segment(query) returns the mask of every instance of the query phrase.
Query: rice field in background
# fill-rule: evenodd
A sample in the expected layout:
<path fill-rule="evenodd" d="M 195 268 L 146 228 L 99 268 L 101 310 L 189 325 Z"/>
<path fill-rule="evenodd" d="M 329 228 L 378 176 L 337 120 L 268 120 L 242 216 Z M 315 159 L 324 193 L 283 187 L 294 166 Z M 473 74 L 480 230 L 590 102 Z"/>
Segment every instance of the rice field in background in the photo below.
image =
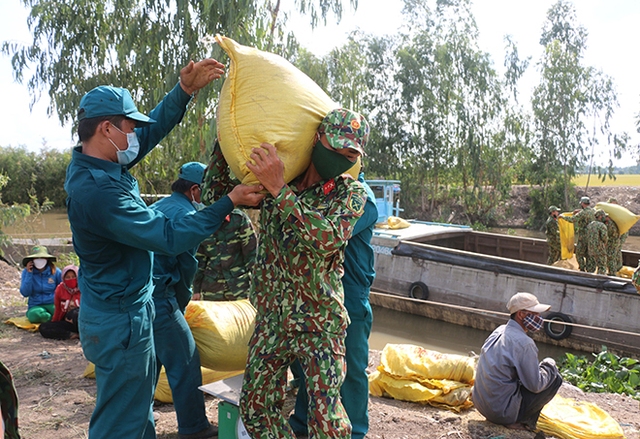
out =
<path fill-rule="evenodd" d="M 616 179 L 614 180 L 607 178 L 603 183 L 597 176 L 591 175 L 589 182 L 589 187 L 600 187 L 605 186 L 609 187 L 622 186 L 640 186 L 640 174 L 625 174 L 623 175 L 616 175 Z M 578 175 L 572 180 L 575 185 L 583 187 L 586 186 L 588 175 Z"/>

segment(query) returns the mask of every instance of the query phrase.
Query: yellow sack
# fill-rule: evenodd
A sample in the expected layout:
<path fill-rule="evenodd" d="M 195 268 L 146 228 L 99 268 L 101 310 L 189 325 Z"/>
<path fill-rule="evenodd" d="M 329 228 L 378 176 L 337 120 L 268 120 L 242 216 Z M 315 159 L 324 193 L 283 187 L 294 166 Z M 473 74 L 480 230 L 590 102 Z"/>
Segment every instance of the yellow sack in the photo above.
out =
<path fill-rule="evenodd" d="M 253 332 L 256 312 L 248 299 L 233 301 L 190 301 L 185 310 L 185 318 L 191 330 L 199 352 L 202 366 L 211 369 L 219 371 L 237 371 L 245 368 L 248 351 L 248 342 Z"/>
<path fill-rule="evenodd" d="M 388 344 L 384 347 L 381 357 L 381 367 L 388 375 L 403 379 L 436 379 L 441 380 L 445 379 L 473 384 L 475 375 L 475 360 L 470 357 L 452 354 L 445 354 L 409 344 Z"/>
<path fill-rule="evenodd" d="M 370 393 L 375 396 L 388 397 L 399 400 L 424 403 L 457 411 L 471 407 L 473 405 L 469 398 L 472 386 L 457 382 L 451 382 L 446 386 L 447 392 L 441 386 L 433 387 L 410 380 L 396 379 L 378 371 L 369 376 L 369 385 Z M 432 383 L 438 380 L 431 380 Z"/>
<path fill-rule="evenodd" d="M 39 328 L 40 323 L 31 323 L 25 315 L 21 317 L 16 317 L 8 319 L 3 323 L 7 324 L 11 324 L 21 329 L 24 329 L 31 332 L 37 332 Z"/>
<path fill-rule="evenodd" d="M 252 149 L 259 146 L 263 141 L 275 146 L 284 165 L 285 179 L 287 183 L 304 172 L 310 163 L 314 137 L 318 127 L 325 115 L 331 110 L 339 107 L 315 82 L 288 61 L 278 55 L 241 45 L 231 39 L 218 35 L 215 40 L 230 58 L 230 65 L 221 91 L 217 116 L 218 137 L 223 154 L 235 176 L 244 184 L 256 184 L 258 179 L 245 167 Z"/>
<path fill-rule="evenodd" d="M 634 267 L 627 266 L 623 266 L 617 273 L 616 275 L 619 277 L 631 279 L 636 268 Z"/>
<path fill-rule="evenodd" d="M 473 358 L 450 354 L 444 354 L 408 344 L 387 344 L 383 350 L 379 369 L 369 376 L 369 390 L 372 395 L 390 397 L 401 400 L 425 403 L 458 411 L 473 405 L 469 400 L 475 372 L 475 362 Z"/>
<path fill-rule="evenodd" d="M 538 422 L 537 427 L 547 434 L 564 439 L 616 439 L 625 437 L 620 425 L 607 413 L 596 405 L 586 402 L 579 402 L 572 399 L 566 399 L 557 395 L 542 410 Z"/>
<path fill-rule="evenodd" d="M 411 224 L 407 221 L 401 218 L 393 216 L 389 216 L 387 220 L 388 225 L 390 230 L 391 229 L 401 229 L 410 227 Z"/>
<path fill-rule="evenodd" d="M 561 247 L 561 259 L 570 259 L 574 255 L 575 245 L 575 235 L 574 224 L 559 218 L 558 223 L 560 235 Z M 573 213 L 569 212 L 567 213 L 563 213 L 563 215 L 572 217 Z"/>
<path fill-rule="evenodd" d="M 170 387 L 164 367 L 162 367 L 158 379 L 158 381 L 154 395 L 155 400 L 165 403 L 172 403 L 173 401 Z M 201 367 L 202 377 L 202 385 L 233 377 L 244 372 L 242 370 L 234 371 L 217 371 Z"/>
<path fill-rule="evenodd" d="M 626 233 L 640 218 L 640 216 L 633 213 L 621 205 L 610 203 L 601 202 L 596 204 L 595 209 L 601 209 L 605 211 L 610 218 L 614 220 L 619 230 L 620 235 Z"/>

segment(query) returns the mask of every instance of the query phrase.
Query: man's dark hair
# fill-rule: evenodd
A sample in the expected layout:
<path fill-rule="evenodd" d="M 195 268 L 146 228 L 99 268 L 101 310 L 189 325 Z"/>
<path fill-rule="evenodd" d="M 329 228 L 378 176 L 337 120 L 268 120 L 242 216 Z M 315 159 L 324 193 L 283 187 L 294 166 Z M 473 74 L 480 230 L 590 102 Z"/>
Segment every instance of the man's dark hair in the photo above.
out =
<path fill-rule="evenodd" d="M 172 192 L 176 192 L 183 193 L 187 192 L 193 185 L 197 185 L 198 184 L 181 178 L 178 178 L 177 180 L 172 183 L 171 188 Z"/>
<path fill-rule="evenodd" d="M 81 119 L 79 122 L 77 132 L 78 132 L 79 140 L 82 142 L 90 140 L 95 134 L 98 125 L 104 121 L 108 121 L 117 127 L 121 129 L 122 128 L 121 123 L 127 118 L 122 115 L 116 115 L 114 116 L 102 116 L 93 118 L 85 119 Z"/>
<path fill-rule="evenodd" d="M 517 312 L 517 311 L 515 312 L 511 314 L 510 313 L 510 318 L 511 320 L 515 320 Z"/>

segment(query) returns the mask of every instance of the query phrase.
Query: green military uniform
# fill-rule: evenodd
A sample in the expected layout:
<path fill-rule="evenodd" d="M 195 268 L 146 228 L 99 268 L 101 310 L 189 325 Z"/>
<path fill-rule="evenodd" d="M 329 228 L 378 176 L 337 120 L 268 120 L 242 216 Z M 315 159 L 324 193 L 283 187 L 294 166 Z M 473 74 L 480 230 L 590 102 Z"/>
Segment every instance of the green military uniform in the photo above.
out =
<path fill-rule="evenodd" d="M 596 219 L 589 224 L 587 228 L 587 239 L 588 255 L 587 255 L 585 271 L 590 272 L 595 272 L 597 268 L 598 274 L 606 274 L 607 266 L 607 245 L 608 233 L 607 226 L 603 223 L 604 216 L 604 212 L 599 210 L 596 215 Z"/>
<path fill-rule="evenodd" d="M 287 367 L 296 359 L 300 360 L 305 376 L 315 378 L 308 380 L 310 396 L 309 423 L 311 437 L 349 438 L 352 431 L 338 391 L 345 375 L 345 337 L 349 319 L 345 306 L 342 283 L 344 251 L 355 224 L 363 212 L 367 194 L 362 184 L 348 177 L 340 176 L 299 191 L 296 182 L 284 186 L 277 197 L 268 196 L 263 202 L 260 213 L 260 238 L 250 298 L 257 311 L 254 333 L 249 344 L 249 353 L 240 404 L 243 421 L 253 438 L 293 438 L 292 429 L 280 410 L 286 397 Z M 203 182 L 203 198 L 208 203 L 224 194 L 230 185 L 227 166 L 217 144 Z"/>
<path fill-rule="evenodd" d="M 607 216 L 606 224 L 608 232 L 606 257 L 607 259 L 607 263 L 608 275 L 615 276 L 622 267 L 621 242 L 621 237 L 617 225 L 613 219 Z"/>
<path fill-rule="evenodd" d="M 548 250 L 548 259 L 547 263 L 551 265 L 555 262 L 561 259 L 561 246 L 559 229 L 558 222 L 557 218 L 550 214 L 545 224 L 545 233 L 547 238 Z"/>
<path fill-rule="evenodd" d="M 244 299 L 249 297 L 249 293 L 251 281 L 251 273 L 255 261 L 257 245 L 256 233 L 249 217 L 241 209 L 234 209 L 221 225 L 220 229 L 202 242 L 199 247 L 196 256 L 198 260 L 198 269 L 193 282 L 194 293 L 200 293 L 203 300 L 215 300 L 222 301 Z"/>
<path fill-rule="evenodd" d="M 575 215 L 566 217 L 562 216 L 563 219 L 574 224 L 575 231 L 574 233 L 577 240 L 575 253 L 578 264 L 581 271 L 588 271 L 586 268 L 586 262 L 588 254 L 587 233 L 588 224 L 595 220 L 595 210 L 588 205 Z"/>

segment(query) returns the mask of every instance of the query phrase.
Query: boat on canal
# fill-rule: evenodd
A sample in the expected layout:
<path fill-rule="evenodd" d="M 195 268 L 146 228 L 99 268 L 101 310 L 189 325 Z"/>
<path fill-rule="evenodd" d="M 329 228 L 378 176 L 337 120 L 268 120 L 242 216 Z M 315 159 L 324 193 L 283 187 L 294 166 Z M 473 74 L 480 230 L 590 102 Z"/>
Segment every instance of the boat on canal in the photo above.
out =
<path fill-rule="evenodd" d="M 547 240 L 476 231 L 467 226 L 417 221 L 408 221 L 409 227 L 399 229 L 375 228 L 372 243 L 375 254 L 376 277 L 371 292 L 371 303 L 378 306 L 489 331 L 506 322 L 509 317 L 505 306 L 510 297 L 518 291 L 534 293 L 542 303 L 551 304 L 551 310 L 543 315 L 545 319 L 544 330 L 533 336 L 539 341 L 581 351 L 599 352 L 603 346 L 614 353 L 640 358 L 640 296 L 629 279 L 589 273 L 546 264 L 548 252 Z M 380 221 L 390 215 L 392 209 L 398 210 L 387 197 L 386 204 L 382 198 L 377 201 L 381 211 Z M 640 253 L 623 251 L 623 265 L 634 267 L 638 265 Z M 373 182 L 383 186 L 384 180 Z"/>

